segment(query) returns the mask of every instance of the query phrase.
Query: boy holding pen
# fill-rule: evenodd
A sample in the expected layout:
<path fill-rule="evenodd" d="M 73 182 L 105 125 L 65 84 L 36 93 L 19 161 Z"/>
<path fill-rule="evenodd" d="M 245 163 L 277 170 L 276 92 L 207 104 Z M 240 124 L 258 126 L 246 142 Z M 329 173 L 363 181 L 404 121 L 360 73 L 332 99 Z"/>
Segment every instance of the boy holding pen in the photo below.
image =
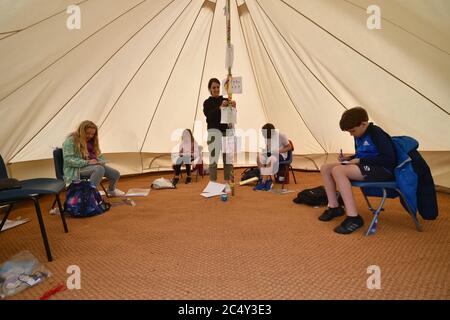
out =
<path fill-rule="evenodd" d="M 351 180 L 360 181 L 384 181 L 395 180 L 394 171 L 396 164 L 396 154 L 394 145 L 390 136 L 378 126 L 368 122 L 369 118 L 366 110 L 360 107 L 356 107 L 345 111 L 340 121 L 340 127 L 342 131 L 348 131 L 355 140 L 355 155 L 344 157 L 341 148 L 338 163 L 326 164 L 321 168 L 321 174 L 323 178 L 328 200 L 328 207 L 318 219 L 322 221 L 329 221 L 335 218 L 347 214 L 346 218 L 334 231 L 340 234 L 349 234 L 356 230 L 364 225 L 364 221 L 357 211 L 355 202 L 352 191 Z M 339 205 L 336 194 L 337 188 L 339 189 L 345 205 L 345 209 Z"/>

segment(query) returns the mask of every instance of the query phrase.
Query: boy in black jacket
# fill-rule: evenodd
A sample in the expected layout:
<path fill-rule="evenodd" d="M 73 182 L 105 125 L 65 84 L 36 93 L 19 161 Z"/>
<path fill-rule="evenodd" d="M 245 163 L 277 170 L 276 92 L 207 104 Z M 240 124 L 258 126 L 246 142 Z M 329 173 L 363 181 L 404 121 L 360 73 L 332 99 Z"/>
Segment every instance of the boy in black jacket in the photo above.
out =
<path fill-rule="evenodd" d="M 355 155 L 346 157 L 341 154 L 338 158 L 339 162 L 322 166 L 321 171 L 328 199 L 328 207 L 318 219 L 322 221 L 329 221 L 346 213 L 347 217 L 334 231 L 341 234 L 349 234 L 364 225 L 362 217 L 358 215 L 355 202 L 352 191 L 351 180 L 362 181 L 386 181 L 395 180 L 394 171 L 396 164 L 396 155 L 394 143 L 389 135 L 379 127 L 369 122 L 367 111 L 360 107 L 356 107 L 348 110 L 343 114 L 339 124 L 342 131 L 347 131 L 355 138 Z M 342 196 L 345 206 L 345 211 L 339 204 L 336 195 L 336 188 L 338 188 Z"/>

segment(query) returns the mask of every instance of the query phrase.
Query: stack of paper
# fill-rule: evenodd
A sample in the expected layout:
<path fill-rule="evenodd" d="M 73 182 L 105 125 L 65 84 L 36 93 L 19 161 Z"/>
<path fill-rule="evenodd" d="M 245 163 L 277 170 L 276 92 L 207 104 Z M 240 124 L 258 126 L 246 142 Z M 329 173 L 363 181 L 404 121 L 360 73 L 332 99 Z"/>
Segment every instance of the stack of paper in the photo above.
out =
<path fill-rule="evenodd" d="M 205 188 L 201 194 L 203 197 L 208 198 L 214 197 L 216 196 L 220 196 L 223 194 L 227 194 L 223 191 L 226 187 L 226 185 L 217 183 L 215 182 L 209 182 L 209 183 L 206 188 Z"/>
<path fill-rule="evenodd" d="M 128 197 L 143 197 L 148 196 L 149 192 L 150 194 L 150 189 L 139 189 L 135 188 L 133 189 L 129 189 L 125 196 Z"/>

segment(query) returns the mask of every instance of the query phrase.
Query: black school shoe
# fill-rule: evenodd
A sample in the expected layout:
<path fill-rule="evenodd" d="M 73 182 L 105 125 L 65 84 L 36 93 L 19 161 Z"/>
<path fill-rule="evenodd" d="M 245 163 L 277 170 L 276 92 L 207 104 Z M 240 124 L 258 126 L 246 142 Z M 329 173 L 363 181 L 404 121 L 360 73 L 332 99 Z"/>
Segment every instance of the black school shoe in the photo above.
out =
<path fill-rule="evenodd" d="M 175 177 L 174 177 L 172 181 L 173 186 L 175 187 L 179 181 L 179 178 Z"/>
<path fill-rule="evenodd" d="M 192 180 L 192 179 L 189 175 L 186 179 L 185 185 L 186 184 L 191 184 Z"/>
<path fill-rule="evenodd" d="M 349 234 L 360 228 L 364 225 L 364 221 L 361 216 L 357 215 L 359 216 L 353 217 L 347 217 L 339 226 L 334 229 L 335 232 L 339 234 Z"/>
<path fill-rule="evenodd" d="M 340 206 L 336 208 L 329 208 L 323 212 L 321 216 L 320 215 L 319 220 L 324 221 L 329 221 L 337 217 L 342 216 L 346 213 L 345 212 L 344 209 Z"/>

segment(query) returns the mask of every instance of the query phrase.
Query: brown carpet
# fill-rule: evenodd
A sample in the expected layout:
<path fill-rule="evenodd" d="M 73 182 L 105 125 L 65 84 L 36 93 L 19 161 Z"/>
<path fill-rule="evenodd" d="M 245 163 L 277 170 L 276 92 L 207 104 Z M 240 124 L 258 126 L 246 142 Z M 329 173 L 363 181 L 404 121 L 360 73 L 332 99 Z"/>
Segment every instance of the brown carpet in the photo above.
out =
<path fill-rule="evenodd" d="M 362 235 L 368 225 L 371 213 L 367 209 L 358 189 L 354 191 L 366 224 L 364 229 L 347 236 L 335 234 L 332 229 L 342 221 L 320 222 L 317 218 L 323 210 L 294 204 L 295 193 L 283 195 L 252 191 L 252 187 L 238 187 L 236 197 L 225 203 L 218 198 L 204 199 L 199 194 L 208 182 L 206 178 L 189 186 L 181 183 L 178 190 L 151 191 L 149 197 L 136 199 L 136 206 L 116 206 L 107 214 L 87 219 L 68 219 L 70 233 L 64 235 L 60 218 L 48 214 L 52 199 L 44 199 L 41 204 L 55 262 L 47 263 L 34 209 L 27 205 L 13 211 L 11 218 L 19 216 L 31 218 L 31 222 L 0 234 L 0 261 L 4 261 L 22 250 L 30 250 L 53 273 L 52 277 L 41 284 L 18 295 L 13 299 L 37 299 L 46 291 L 67 280 L 66 268 L 72 264 L 81 267 L 81 290 L 72 290 L 59 293 L 53 299 L 450 299 L 450 195 L 439 194 L 440 217 L 435 221 L 422 221 L 424 232 L 416 232 L 412 221 L 396 200 L 388 200 L 376 236 L 366 237 Z M 289 189 L 297 191 L 322 184 L 317 173 L 296 172 L 298 185 L 290 184 Z M 121 179 L 119 186 L 123 191 L 132 188 L 148 188 L 157 175 Z M 367 290 L 367 268 L 370 264 L 381 267 L 381 290 Z"/>

